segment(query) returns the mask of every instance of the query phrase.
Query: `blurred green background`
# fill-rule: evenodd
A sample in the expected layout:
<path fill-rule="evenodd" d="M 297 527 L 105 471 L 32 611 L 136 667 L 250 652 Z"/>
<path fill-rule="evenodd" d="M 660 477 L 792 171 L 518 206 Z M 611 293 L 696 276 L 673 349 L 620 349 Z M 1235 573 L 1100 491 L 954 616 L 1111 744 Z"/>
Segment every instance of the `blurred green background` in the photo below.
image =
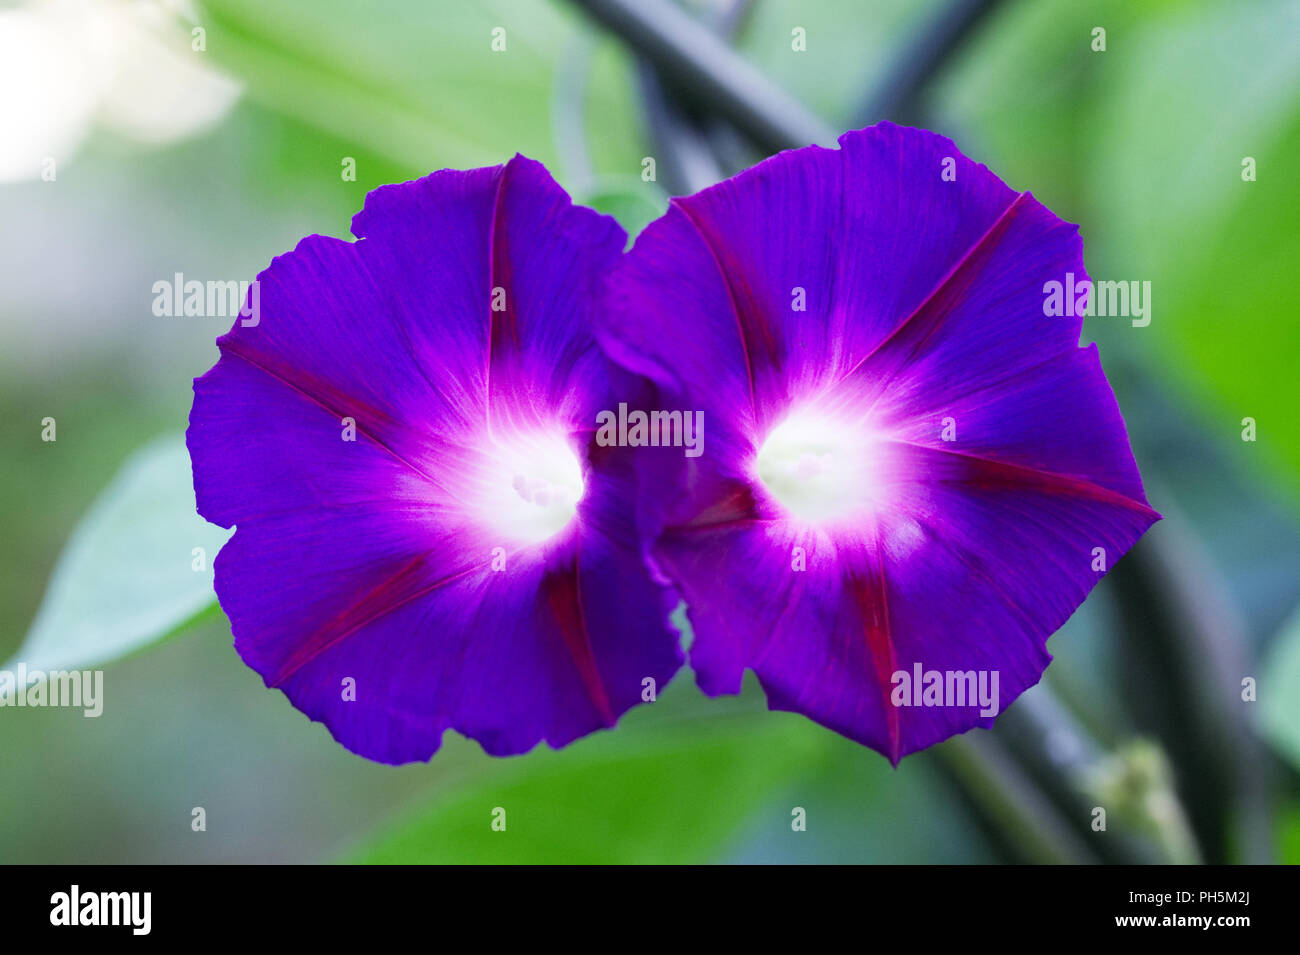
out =
<path fill-rule="evenodd" d="M 928 125 L 1081 228 L 1092 276 L 1152 281 L 1152 324 L 1089 318 L 1083 338 L 1099 342 L 1155 507 L 1167 516 L 1049 644 L 1058 661 L 992 733 L 974 732 L 891 767 L 880 757 L 790 714 L 768 714 L 755 686 L 737 699 L 705 701 L 685 669 L 655 704 L 564 750 L 495 761 L 452 733 L 432 763 L 392 769 L 351 756 L 237 659 L 221 614 L 205 611 L 165 643 L 105 663 L 105 713 L 0 708 L 0 862 L 572 861 L 661 862 L 1300 861 L 1300 428 L 1295 424 L 1300 331 L 1295 283 L 1300 259 L 1300 7 L 1296 2 L 1008 0 L 990 7 L 931 75 L 905 117 L 862 113 L 952 7 L 932 0 L 754 0 L 734 27 L 736 50 L 838 131 L 888 117 Z M 210 367 L 229 319 L 155 317 L 152 284 L 173 277 L 248 280 L 308 232 L 343 236 L 369 189 L 443 168 L 499 164 L 517 151 L 544 162 L 569 191 L 637 228 L 665 208 L 665 189 L 641 178 L 642 158 L 656 155 L 634 53 L 563 0 L 213 0 L 200 4 L 65 0 L 0 6 L 0 541 L 0 662 L 18 653 L 72 533 L 133 451 L 185 430 L 193 377 Z M 75 567 L 79 587 L 128 604 L 172 585 L 137 573 L 128 533 L 88 542 Z M 95 639 L 104 619 L 53 591 L 44 640 Z M 170 513 L 162 493 L 137 500 L 126 526 Z M 175 566 L 188 573 L 194 525 L 175 521 Z M 731 0 L 684 5 L 701 24 L 715 23 Z M 723 122 L 695 99 L 690 122 L 707 130 Z M 188 474 L 171 463 L 161 474 L 184 500 Z M 489 830 L 493 807 L 507 807 L 507 833 Z M 1108 808 L 1108 831 L 1090 828 L 1093 806 Z M 57 442 L 41 441 L 44 417 L 57 419 Z M 1259 681 L 1257 702 L 1240 698 L 1245 677 Z M 206 809 L 207 831 L 190 829 L 195 806 Z M 791 830 L 794 808 L 806 809 L 807 831 Z M 1241 440 L 1245 417 L 1256 420 L 1257 441 Z M 1093 28 L 1106 29 L 1106 51 L 1093 50 Z M 1242 180 L 1243 158 L 1255 159 L 1256 181 Z M 793 29 L 804 28 L 808 49 L 792 50 Z"/>

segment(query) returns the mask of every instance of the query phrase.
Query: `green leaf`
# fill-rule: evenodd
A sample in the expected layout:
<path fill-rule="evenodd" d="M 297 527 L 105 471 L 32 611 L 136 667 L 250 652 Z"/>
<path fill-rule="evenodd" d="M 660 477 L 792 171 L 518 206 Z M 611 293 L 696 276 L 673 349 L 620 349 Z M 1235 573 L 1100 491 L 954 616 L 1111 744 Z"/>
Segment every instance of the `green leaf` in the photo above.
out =
<path fill-rule="evenodd" d="M 581 17 L 566 5 L 548 0 L 519 0 L 452 4 L 405 0 L 358 4 L 342 0 L 208 0 L 203 4 L 208 56 L 245 84 L 246 95 L 261 104 L 332 134 L 351 155 L 378 155 L 417 175 L 445 167 L 462 168 L 502 163 L 518 151 L 539 160 L 560 175 L 552 105 L 558 69 L 588 31 Z M 584 103 L 588 128 L 601 130 L 591 161 L 603 172 L 638 171 L 641 149 L 625 56 L 593 58 Z M 319 165 L 319 173 L 338 180 L 340 156 Z"/>
<path fill-rule="evenodd" d="M 919 4 L 912 0 L 875 0 L 867 12 L 860 0 L 767 0 L 751 5 L 736 39 L 738 48 L 770 77 L 815 112 L 843 129 L 869 125 L 880 117 L 863 122 L 858 112 L 867 92 L 884 80 L 902 41 L 934 14 L 930 4 Z M 795 49 L 794 30 L 801 30 L 807 49 Z"/>
<path fill-rule="evenodd" d="M 1294 350 L 1283 346 L 1295 337 L 1294 263 L 1300 256 L 1300 89 L 1300 59 L 1295 54 L 1294 36 L 1300 28 L 1300 7 L 1291 2 L 1264 2 L 1242 5 L 1176 5 L 1132 35 L 1110 35 L 1110 51 L 1125 51 L 1102 75 L 1106 103 L 1087 130 L 1091 191 L 1106 256 L 1092 265 L 1093 277 L 1150 280 L 1153 304 L 1150 327 L 1129 329 L 1121 319 L 1113 327 L 1135 350 L 1151 356 L 1168 376 L 1192 388 L 1212 433 L 1248 467 L 1282 476 L 1294 502 L 1300 501 L 1300 429 L 1294 428 Z M 1257 420 L 1257 442 L 1242 442 L 1243 418 Z M 1243 181 L 1243 159 L 1256 161 L 1256 181 Z"/>
<path fill-rule="evenodd" d="M 175 436 L 156 441 L 133 455 L 95 502 L 72 536 L 56 567 L 34 623 L 12 662 L 24 661 L 30 669 L 44 670 L 87 667 L 109 661 L 160 640 L 214 609 L 212 562 L 232 532 L 207 523 L 196 513 L 188 453 L 182 437 Z M 195 548 L 203 548 L 202 570 L 193 569 L 199 560 Z"/>
<path fill-rule="evenodd" d="M 578 204 L 588 206 L 617 219 L 628 234 L 630 244 L 649 223 L 665 213 L 667 206 L 667 196 L 653 183 L 644 182 L 637 177 L 606 177 L 591 191 L 574 199 Z"/>
<path fill-rule="evenodd" d="M 374 843 L 349 855 L 344 861 L 368 863 L 696 863 L 716 860 L 744 834 L 782 786 L 819 764 L 834 743 L 833 735 L 794 714 L 762 713 L 753 718 L 691 719 L 674 726 L 638 725 L 588 739 L 560 752 L 542 750 L 516 760 L 494 763 L 491 776 L 442 797 L 431 808 L 382 835 Z M 789 832 L 789 807 L 782 807 L 771 823 Z M 505 810 L 506 831 L 492 830 L 493 811 Z"/>
<path fill-rule="evenodd" d="M 1284 627 L 1274 642 L 1262 668 L 1258 684 L 1258 692 L 1262 731 L 1280 754 L 1300 771 L 1300 692 L 1296 692 L 1300 686 L 1300 612 L 1296 612 Z"/>
<path fill-rule="evenodd" d="M 1276 824 L 1279 862 L 1284 865 L 1300 865 L 1300 804 L 1294 801 L 1285 805 L 1278 811 Z"/>

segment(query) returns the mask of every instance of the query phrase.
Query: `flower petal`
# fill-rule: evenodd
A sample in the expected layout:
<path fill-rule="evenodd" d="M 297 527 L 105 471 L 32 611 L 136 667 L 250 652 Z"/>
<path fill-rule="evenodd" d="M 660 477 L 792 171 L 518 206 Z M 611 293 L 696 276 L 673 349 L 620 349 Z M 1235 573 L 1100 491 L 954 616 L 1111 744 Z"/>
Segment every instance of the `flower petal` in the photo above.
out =
<path fill-rule="evenodd" d="M 675 597 L 647 574 L 630 509 L 619 504 L 634 473 L 632 459 L 593 445 L 595 410 L 615 404 L 614 375 L 591 335 L 597 304 L 591 291 L 621 251 L 625 237 L 614 221 L 573 205 L 540 165 L 516 156 L 506 167 L 443 173 L 373 192 L 354 221 L 355 244 L 311 236 L 259 276 L 260 309 L 218 341 L 223 357 L 196 385 L 189 436 L 200 514 L 237 531 L 216 562 L 216 589 L 244 660 L 351 750 L 391 763 L 430 758 L 449 727 L 478 740 L 493 754 L 522 753 L 543 739 L 556 747 L 606 725 L 641 699 L 645 679 L 663 685 L 682 663 L 675 632 L 667 620 Z M 563 498 L 529 470 L 554 454 L 571 459 L 577 487 L 567 522 L 530 537 L 516 514 Z"/>
<path fill-rule="evenodd" d="M 795 709 L 893 759 L 980 724 L 1039 679 L 1050 658 L 1044 645 L 1112 565 L 1158 517 L 1147 504 L 1118 409 L 1093 348 L 1079 349 L 1080 319 L 1044 317 L 1043 285 L 1071 271 L 1085 279 L 1079 234 L 1027 194 L 1017 194 L 941 136 L 883 124 L 841 137 L 839 151 L 813 147 L 783 154 L 684 201 L 645 231 L 610 283 L 611 317 L 601 343 L 617 362 L 656 381 L 670 407 L 704 408 L 709 438 L 704 457 L 678 463 L 671 479 L 645 483 L 640 511 L 657 517 L 663 533 L 653 553 L 660 570 L 682 590 L 696 632 L 690 658 L 706 693 L 737 692 L 745 669 L 755 670 L 774 708 Z M 806 443 L 808 411 L 856 469 L 842 487 L 853 496 L 851 513 L 823 519 L 796 515 L 761 474 L 760 452 L 788 421 Z M 922 670 L 998 674 L 995 705 L 902 706 L 894 703 L 895 673 Z M 824 467 L 816 453 L 798 466 Z"/>

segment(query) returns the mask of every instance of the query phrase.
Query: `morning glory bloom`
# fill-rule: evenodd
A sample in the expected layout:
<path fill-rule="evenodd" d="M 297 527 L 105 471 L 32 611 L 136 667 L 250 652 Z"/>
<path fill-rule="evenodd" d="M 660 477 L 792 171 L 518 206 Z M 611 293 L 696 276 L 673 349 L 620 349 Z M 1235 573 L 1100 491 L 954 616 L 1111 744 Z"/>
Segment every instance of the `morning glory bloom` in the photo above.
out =
<path fill-rule="evenodd" d="M 746 668 L 755 671 L 772 708 L 795 711 L 883 753 L 891 761 L 992 719 L 1040 677 L 1051 658 L 1045 644 L 1109 568 L 1158 517 L 1146 501 L 1122 418 L 1093 346 L 1079 348 L 1082 319 L 1044 315 L 1045 284 L 1085 274 L 1079 230 L 960 153 L 950 140 L 925 132 L 883 124 L 842 136 L 838 149 L 811 147 L 779 155 L 721 184 L 672 203 L 667 215 L 646 228 L 613 277 L 600 341 L 617 363 L 656 382 L 663 406 L 701 410 L 709 435 L 703 454 L 694 458 L 663 449 L 640 484 L 639 518 L 658 539 L 651 551 L 656 569 L 681 589 L 695 633 L 689 656 L 701 688 L 710 695 L 739 692 Z"/>
<path fill-rule="evenodd" d="M 539 164 L 517 156 L 504 167 L 444 172 L 372 192 L 353 222 L 356 243 L 310 235 L 260 274 L 256 309 L 219 340 L 221 360 L 197 381 L 188 435 L 199 513 L 237 531 L 215 561 L 215 585 L 243 660 L 352 751 L 391 764 L 431 757 L 448 727 L 477 740 L 495 756 L 524 752 L 543 740 L 556 747 L 606 725 L 665 683 L 682 663 L 677 634 L 667 621 L 676 597 L 647 574 L 632 518 L 635 449 L 600 446 L 594 439 L 597 415 L 637 395 L 637 383 L 609 364 L 592 337 L 599 304 L 594 291 L 621 255 L 627 236 L 612 219 L 575 205 Z"/>

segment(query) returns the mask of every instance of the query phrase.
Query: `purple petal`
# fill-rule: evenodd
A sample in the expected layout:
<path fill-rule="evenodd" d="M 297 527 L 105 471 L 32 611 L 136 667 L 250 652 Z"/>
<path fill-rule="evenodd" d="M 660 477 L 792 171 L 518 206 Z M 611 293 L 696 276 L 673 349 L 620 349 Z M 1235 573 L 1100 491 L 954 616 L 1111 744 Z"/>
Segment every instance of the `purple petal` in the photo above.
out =
<path fill-rule="evenodd" d="M 518 156 L 505 167 L 433 175 L 375 191 L 354 221 L 355 243 L 311 236 L 260 275 L 260 321 L 224 335 L 218 365 L 197 381 L 188 437 L 200 514 L 237 531 L 216 562 L 216 588 L 244 660 L 349 748 L 373 759 L 396 763 L 431 757 L 448 727 L 476 739 L 493 755 L 524 752 L 543 740 L 557 747 L 614 721 L 641 698 L 645 679 L 662 686 L 680 666 L 681 655 L 667 618 L 675 599 L 668 587 L 649 579 L 629 509 L 618 507 L 634 477 L 633 458 L 593 445 L 594 411 L 615 405 L 615 374 L 593 341 L 594 288 L 621 252 L 625 236 L 614 221 L 573 205 L 540 165 Z"/>
<path fill-rule="evenodd" d="M 1086 276 L 1078 233 L 1027 194 L 1017 194 L 941 136 L 885 124 L 841 137 L 839 151 L 813 147 L 783 154 L 684 201 L 645 231 L 611 282 L 610 321 L 601 343 L 616 361 L 657 381 L 667 406 L 705 410 L 706 455 L 678 463 L 670 479 L 646 483 L 640 510 L 663 524 L 655 561 L 687 599 L 696 634 L 690 658 L 702 689 L 711 694 L 738 691 L 745 669 L 755 670 L 774 708 L 797 710 L 893 759 L 991 719 L 1038 678 L 1051 658 L 1044 645 L 1107 570 L 1158 517 L 1147 504 L 1118 409 L 1093 348 L 1079 349 L 1080 319 L 1044 317 L 1044 282 Z M 924 671 L 997 674 L 996 705 L 897 705 L 895 673 Z M 784 441 L 793 449 L 787 465 L 773 469 L 772 449 Z"/>

